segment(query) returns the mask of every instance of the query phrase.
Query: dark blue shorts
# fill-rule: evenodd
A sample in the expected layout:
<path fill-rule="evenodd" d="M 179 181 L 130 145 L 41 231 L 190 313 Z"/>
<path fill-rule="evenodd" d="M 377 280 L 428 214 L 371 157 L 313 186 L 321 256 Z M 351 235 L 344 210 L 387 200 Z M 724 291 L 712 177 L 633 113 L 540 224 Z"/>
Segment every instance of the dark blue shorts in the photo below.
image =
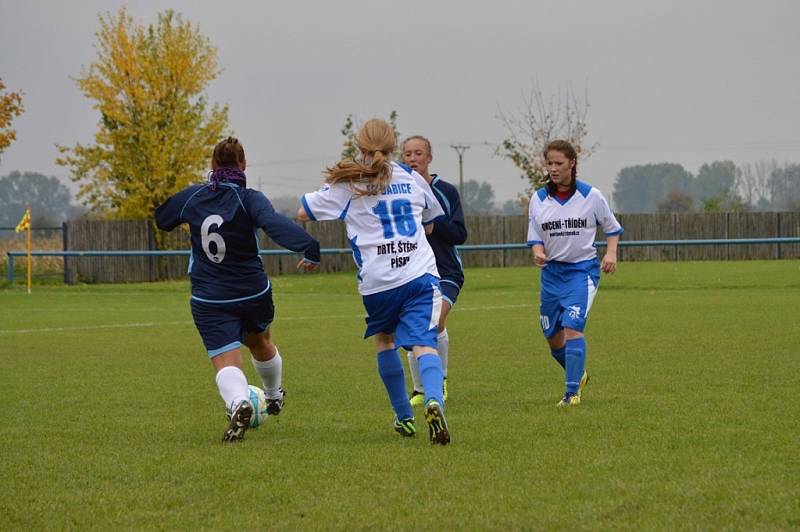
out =
<path fill-rule="evenodd" d="M 449 303 L 451 308 L 454 307 L 461 290 L 461 285 L 454 281 L 446 279 L 440 279 L 440 285 L 443 299 Z"/>
<path fill-rule="evenodd" d="M 430 274 L 425 274 L 399 287 L 363 297 L 363 303 L 368 314 L 366 318 L 367 328 L 364 337 L 366 338 L 378 333 L 395 334 L 395 345 L 411 350 L 415 346 L 426 346 L 437 348 L 438 324 L 441 311 L 442 297 L 438 278 Z"/>
<path fill-rule="evenodd" d="M 241 346 L 246 333 L 263 333 L 274 319 L 274 307 L 271 287 L 265 293 L 254 298 L 222 303 L 214 303 L 191 298 L 191 309 L 196 327 L 211 358 Z"/>

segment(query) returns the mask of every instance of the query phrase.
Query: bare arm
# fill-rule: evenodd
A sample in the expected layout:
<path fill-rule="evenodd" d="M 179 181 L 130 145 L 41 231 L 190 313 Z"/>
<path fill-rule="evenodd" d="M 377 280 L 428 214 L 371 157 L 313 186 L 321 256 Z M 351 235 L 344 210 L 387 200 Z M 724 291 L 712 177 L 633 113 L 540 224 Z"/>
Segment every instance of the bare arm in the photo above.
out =
<path fill-rule="evenodd" d="M 534 244 L 532 247 L 532 251 L 534 259 L 534 263 L 537 267 L 542 268 L 546 266 L 549 259 L 548 258 L 545 253 L 544 246 L 540 244 Z"/>
<path fill-rule="evenodd" d="M 305 221 L 309 221 L 310 219 L 304 207 L 302 205 L 298 210 L 296 216 L 297 220 L 305 222 Z"/>
<path fill-rule="evenodd" d="M 616 271 L 617 257 L 617 250 L 619 239 L 619 235 L 607 236 L 607 250 L 601 262 L 601 269 L 603 272 L 612 274 Z"/>

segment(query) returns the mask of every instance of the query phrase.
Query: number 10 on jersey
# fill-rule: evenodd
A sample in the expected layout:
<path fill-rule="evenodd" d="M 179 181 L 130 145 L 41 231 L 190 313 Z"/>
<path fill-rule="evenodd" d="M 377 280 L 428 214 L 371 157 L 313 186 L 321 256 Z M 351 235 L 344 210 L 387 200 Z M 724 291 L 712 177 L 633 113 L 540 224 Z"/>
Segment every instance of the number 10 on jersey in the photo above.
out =
<path fill-rule="evenodd" d="M 386 200 L 380 200 L 372 210 L 380 219 L 383 229 L 384 238 L 389 239 L 394 238 L 395 230 L 399 235 L 409 237 L 414 235 L 417 229 L 415 224 L 411 202 L 407 199 L 396 199 L 391 202 L 391 213 Z"/>

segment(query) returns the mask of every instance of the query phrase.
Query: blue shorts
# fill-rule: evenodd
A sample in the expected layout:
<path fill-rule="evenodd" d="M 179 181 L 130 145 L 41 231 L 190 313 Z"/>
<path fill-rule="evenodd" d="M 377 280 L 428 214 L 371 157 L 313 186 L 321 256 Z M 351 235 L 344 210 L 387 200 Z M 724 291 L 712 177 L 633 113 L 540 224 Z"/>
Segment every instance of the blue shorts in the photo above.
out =
<path fill-rule="evenodd" d="M 451 308 L 454 306 L 460 293 L 461 285 L 452 280 L 446 279 L 440 279 L 440 285 L 443 299 L 448 302 Z"/>
<path fill-rule="evenodd" d="M 600 273 L 597 259 L 593 259 L 577 263 L 550 262 L 541 270 L 540 317 L 540 324 L 545 337 L 549 338 L 565 327 L 581 332 L 584 330 L 590 309 L 599 284 Z"/>
<path fill-rule="evenodd" d="M 212 303 L 191 299 L 191 309 L 196 327 L 211 358 L 241 346 L 246 333 L 260 333 L 265 331 L 274 319 L 274 308 L 271 288 L 265 293 L 257 297 L 240 301 L 224 303 Z"/>
<path fill-rule="evenodd" d="M 367 327 L 364 339 L 379 333 L 395 334 L 395 345 L 410 351 L 414 346 L 427 346 L 437 349 L 438 323 L 441 310 L 442 296 L 438 278 L 430 274 L 425 274 L 402 286 L 379 293 L 363 296 L 363 302 L 368 315 L 366 319 Z"/>

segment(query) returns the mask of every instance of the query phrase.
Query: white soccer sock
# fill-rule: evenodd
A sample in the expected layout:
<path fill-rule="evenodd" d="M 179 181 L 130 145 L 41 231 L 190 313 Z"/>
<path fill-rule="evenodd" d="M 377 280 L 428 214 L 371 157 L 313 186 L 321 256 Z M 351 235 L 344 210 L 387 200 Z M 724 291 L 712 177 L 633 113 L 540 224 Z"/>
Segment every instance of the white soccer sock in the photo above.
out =
<path fill-rule="evenodd" d="M 232 410 L 240 401 L 248 399 L 249 392 L 247 379 L 242 370 L 235 366 L 226 366 L 220 370 L 216 375 L 216 382 L 220 394 L 229 410 Z"/>
<path fill-rule="evenodd" d="M 279 399 L 283 396 L 280 390 L 282 383 L 282 358 L 276 348 L 276 355 L 271 359 L 267 361 L 257 361 L 251 354 L 251 361 L 255 369 L 261 378 L 267 399 Z"/>
<path fill-rule="evenodd" d="M 449 345 L 449 337 L 446 329 L 439 334 L 437 338 L 438 346 L 438 353 L 440 357 L 442 366 L 443 373 L 443 377 L 447 378 L 448 359 Z"/>
<path fill-rule="evenodd" d="M 417 358 L 414 355 L 412 351 L 408 351 L 407 354 L 408 363 L 412 381 L 413 389 L 418 392 L 423 392 L 424 390 L 421 382 L 421 378 L 419 366 Z"/>

